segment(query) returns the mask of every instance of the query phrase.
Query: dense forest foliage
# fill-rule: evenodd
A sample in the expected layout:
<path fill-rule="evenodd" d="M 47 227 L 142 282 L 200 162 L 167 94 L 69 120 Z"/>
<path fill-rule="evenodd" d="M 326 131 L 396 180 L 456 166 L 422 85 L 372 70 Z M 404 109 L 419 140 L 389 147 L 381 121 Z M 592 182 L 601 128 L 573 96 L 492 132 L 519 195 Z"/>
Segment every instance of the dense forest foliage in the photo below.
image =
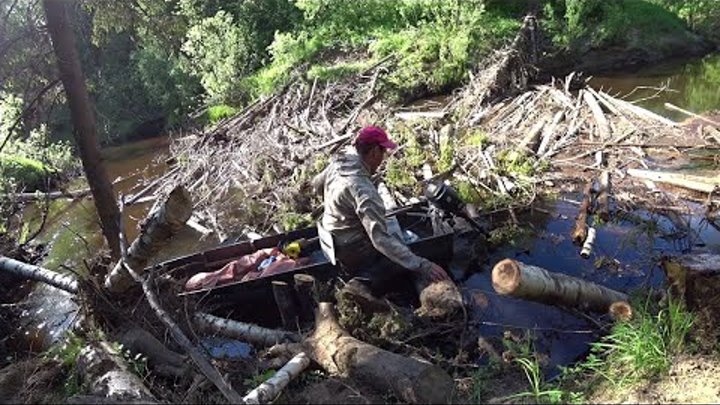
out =
<path fill-rule="evenodd" d="M 393 60 L 389 73 L 380 85 L 388 99 L 401 101 L 444 92 L 459 84 L 483 58 L 510 40 L 526 11 L 535 9 L 541 16 L 551 44 L 564 53 L 639 42 L 647 46 L 660 46 L 657 36 L 667 32 L 678 38 L 688 34 L 687 27 L 712 39 L 720 23 L 720 12 L 712 0 L 546 0 L 541 2 L 525 0 L 395 0 L 249 0 L 245 1 L 157 0 L 126 1 L 88 0 L 73 3 L 73 22 L 84 72 L 94 104 L 102 143 L 120 142 L 152 135 L 190 123 L 210 123 L 230 115 L 257 97 L 268 94 L 297 77 L 307 80 L 335 80 L 341 76 L 362 71 L 387 57 Z M 43 148 L 49 141 L 70 140 L 72 127 L 48 37 L 41 3 L 33 0 L 1 0 L 0 5 L 0 131 L 0 159 L 3 177 L 21 178 L 20 183 L 31 188 L 42 188 L 38 183 L 44 173 L 66 171 L 75 167 L 69 144 L 58 143 L 51 148 Z"/>

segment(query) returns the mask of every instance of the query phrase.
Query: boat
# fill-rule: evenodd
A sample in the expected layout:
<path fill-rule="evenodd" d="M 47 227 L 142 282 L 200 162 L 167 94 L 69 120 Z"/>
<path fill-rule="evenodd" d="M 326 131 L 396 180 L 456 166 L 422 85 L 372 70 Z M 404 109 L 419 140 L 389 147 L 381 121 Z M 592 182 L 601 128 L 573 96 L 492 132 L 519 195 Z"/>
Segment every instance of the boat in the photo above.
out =
<path fill-rule="evenodd" d="M 153 267 L 161 273 L 174 279 L 183 281 L 200 272 L 210 272 L 218 270 L 230 262 L 258 250 L 275 247 L 283 242 L 302 239 L 313 240 L 305 249 L 314 259 L 310 264 L 293 268 L 292 270 L 246 281 L 236 281 L 201 289 L 181 292 L 180 296 L 204 298 L 216 305 L 237 307 L 250 302 L 272 302 L 272 281 L 283 281 L 292 283 L 295 274 L 310 274 L 320 281 L 325 281 L 338 275 L 339 268 L 331 263 L 321 252 L 317 238 L 318 232 L 316 226 L 248 241 L 241 241 L 165 261 Z M 397 209 L 390 214 L 396 216 L 402 230 L 411 232 L 417 237 L 407 245 L 417 254 L 442 265 L 452 257 L 453 239 L 451 231 L 433 231 L 432 219 L 427 203 L 419 203 Z"/>

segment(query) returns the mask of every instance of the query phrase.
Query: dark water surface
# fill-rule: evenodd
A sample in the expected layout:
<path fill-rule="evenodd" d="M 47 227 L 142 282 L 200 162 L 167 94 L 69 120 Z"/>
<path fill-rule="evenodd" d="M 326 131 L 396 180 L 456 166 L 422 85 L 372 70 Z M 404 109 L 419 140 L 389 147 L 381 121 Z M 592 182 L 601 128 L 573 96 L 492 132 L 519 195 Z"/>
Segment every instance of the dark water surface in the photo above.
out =
<path fill-rule="evenodd" d="M 642 211 L 635 212 L 625 216 L 617 214 L 611 222 L 596 227 L 597 237 L 593 254 L 588 260 L 579 255 L 580 247 L 574 245 L 570 237 L 579 205 L 561 200 L 556 202 L 541 205 L 537 211 L 520 218 L 521 226 L 529 225 L 535 228 L 535 236 L 518 241 L 492 254 L 487 263 L 477 268 L 478 272 L 468 277 L 463 287 L 472 295 L 479 293 L 488 304 L 485 308 L 478 304 L 472 312 L 474 322 L 479 325 L 480 331 L 485 336 L 501 336 L 505 329 L 529 332 L 535 339 L 535 349 L 549 358 L 547 364 L 549 376 L 559 371 L 556 366 L 570 364 L 589 351 L 589 344 L 599 338 L 596 326 L 585 317 L 552 306 L 501 296 L 495 293 L 491 281 L 492 265 L 505 258 L 511 258 L 525 263 L 588 280 L 627 293 L 642 292 L 661 285 L 664 279 L 663 271 L 659 266 L 660 258 L 665 255 L 702 251 L 720 252 L 720 233 L 699 217 L 690 217 L 690 225 L 696 232 L 685 233 L 679 230 L 666 218 Z M 656 222 L 657 226 L 637 226 L 640 220 Z M 460 239 L 458 249 L 463 249 Z"/>

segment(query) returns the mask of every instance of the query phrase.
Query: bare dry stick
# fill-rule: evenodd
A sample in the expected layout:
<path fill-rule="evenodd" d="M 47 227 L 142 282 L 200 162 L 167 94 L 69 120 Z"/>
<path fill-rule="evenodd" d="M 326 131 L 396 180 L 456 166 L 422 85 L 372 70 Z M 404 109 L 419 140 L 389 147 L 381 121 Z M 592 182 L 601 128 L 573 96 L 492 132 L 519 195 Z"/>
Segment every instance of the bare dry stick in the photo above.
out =
<path fill-rule="evenodd" d="M 584 92 L 583 96 L 585 101 L 590 108 L 597 126 L 598 130 L 600 133 L 600 139 L 604 140 L 609 140 L 611 137 L 611 129 L 609 123 L 597 101 L 591 92 Z"/>
<path fill-rule="evenodd" d="M 680 112 L 694 118 L 696 118 L 706 122 L 719 128 L 720 128 L 720 122 L 715 121 L 698 114 L 692 112 L 681 108 L 674 105 L 670 103 L 666 102 L 664 106 L 669 109 Z"/>

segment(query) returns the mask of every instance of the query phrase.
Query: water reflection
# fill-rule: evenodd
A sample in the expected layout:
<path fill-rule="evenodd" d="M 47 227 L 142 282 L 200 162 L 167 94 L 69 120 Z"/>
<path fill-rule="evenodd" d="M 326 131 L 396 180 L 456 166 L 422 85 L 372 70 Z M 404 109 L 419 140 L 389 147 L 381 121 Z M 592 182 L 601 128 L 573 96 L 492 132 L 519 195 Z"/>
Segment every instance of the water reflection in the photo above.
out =
<path fill-rule="evenodd" d="M 667 102 L 696 113 L 701 113 L 720 109 L 720 54 L 713 54 L 700 59 L 690 61 L 680 60 L 665 62 L 630 73 L 618 73 L 594 77 L 590 83 L 596 90 L 601 88 L 614 94 L 618 93 L 622 95 L 630 93 L 637 87 L 644 87 L 636 90 L 629 98 L 630 102 L 651 97 L 657 93 L 657 88 L 667 87 L 672 90 L 662 93 L 651 99 L 644 100 L 638 103 L 642 106 L 667 117 L 679 121 L 685 120 L 688 116 L 676 111 L 669 110 L 663 106 Z"/>

